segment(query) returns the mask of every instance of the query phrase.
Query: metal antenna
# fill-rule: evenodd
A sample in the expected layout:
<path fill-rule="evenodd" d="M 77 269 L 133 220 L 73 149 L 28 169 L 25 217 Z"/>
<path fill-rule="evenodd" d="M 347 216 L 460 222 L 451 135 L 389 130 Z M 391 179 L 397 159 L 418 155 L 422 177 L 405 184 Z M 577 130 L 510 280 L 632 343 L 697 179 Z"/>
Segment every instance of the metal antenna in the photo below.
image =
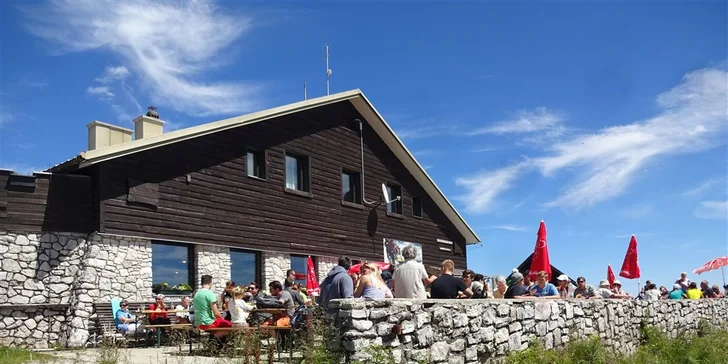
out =
<path fill-rule="evenodd" d="M 326 91 L 328 96 L 330 93 L 330 76 L 332 75 L 332 71 L 329 67 L 329 44 L 325 42 L 325 48 L 326 68 Z"/>
<path fill-rule="evenodd" d="M 307 100 L 307 86 L 305 81 L 303 87 L 304 96 L 304 100 Z"/>

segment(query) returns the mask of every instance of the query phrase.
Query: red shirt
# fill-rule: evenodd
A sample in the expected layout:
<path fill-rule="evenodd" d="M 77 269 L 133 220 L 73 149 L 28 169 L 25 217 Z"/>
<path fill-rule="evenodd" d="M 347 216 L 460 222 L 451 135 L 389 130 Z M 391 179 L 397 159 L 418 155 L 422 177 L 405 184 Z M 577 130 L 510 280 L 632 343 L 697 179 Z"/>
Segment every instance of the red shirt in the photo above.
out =
<path fill-rule="evenodd" d="M 149 314 L 149 319 L 152 320 L 158 318 L 166 318 L 168 317 L 167 313 L 157 313 L 153 314 Z M 157 309 L 156 303 L 154 303 L 149 306 L 149 311 L 153 311 Z M 162 306 L 160 307 L 161 311 L 166 311 L 166 307 Z"/>

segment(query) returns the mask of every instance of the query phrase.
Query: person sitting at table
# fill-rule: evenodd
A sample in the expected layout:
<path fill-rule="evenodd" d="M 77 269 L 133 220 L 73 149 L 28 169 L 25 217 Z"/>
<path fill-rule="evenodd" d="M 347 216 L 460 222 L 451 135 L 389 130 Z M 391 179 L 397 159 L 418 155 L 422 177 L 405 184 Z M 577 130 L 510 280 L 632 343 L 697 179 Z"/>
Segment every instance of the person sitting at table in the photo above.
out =
<path fill-rule="evenodd" d="M 272 281 L 269 285 L 269 289 L 271 294 L 279 303 L 283 305 L 286 310 L 284 314 L 277 314 L 273 316 L 272 320 L 266 322 L 263 326 L 290 326 L 290 319 L 294 314 L 296 306 L 290 293 L 284 289 L 280 281 Z"/>
<path fill-rule="evenodd" d="M 223 312 L 223 316 L 226 320 L 231 321 L 231 316 L 230 309 L 229 305 L 233 298 L 233 291 L 236 287 L 236 283 L 231 280 L 226 282 L 225 288 L 221 296 L 221 305 Z"/>
<path fill-rule="evenodd" d="M 212 276 L 204 274 L 201 278 L 201 288 L 198 289 L 193 299 L 193 305 L 195 310 L 194 323 L 196 327 L 203 331 L 214 328 L 227 328 L 232 327 L 231 322 L 224 319 L 218 307 L 218 301 L 216 296 L 210 289 L 212 282 Z M 212 335 L 218 338 L 226 335 L 230 332 L 222 331 L 217 331 Z"/>
<path fill-rule="evenodd" d="M 168 316 L 166 307 L 164 303 L 165 296 L 162 294 L 158 294 L 156 297 L 155 303 L 152 303 L 149 307 L 149 311 L 154 311 L 160 313 L 153 313 L 149 314 L 148 319 L 150 325 L 167 325 L 171 324 L 170 318 Z"/>
<path fill-rule="evenodd" d="M 229 303 L 229 307 L 232 318 L 231 320 L 233 327 L 247 327 L 248 325 L 247 320 L 249 312 L 253 310 L 253 306 L 248 303 L 252 297 L 252 295 L 248 294 L 243 287 L 237 287 L 232 291 L 233 299 Z"/>
<path fill-rule="evenodd" d="M 136 317 L 132 315 L 128 308 L 129 305 L 127 300 L 125 299 L 120 302 L 120 310 L 117 311 L 116 316 L 117 322 L 118 320 L 117 328 L 122 334 L 127 335 L 132 335 L 137 331 L 141 333 L 145 331 L 143 324 L 136 322 Z"/>
<path fill-rule="evenodd" d="M 193 321 L 191 320 L 189 311 L 190 307 L 190 296 L 185 296 L 181 299 L 181 303 L 175 307 L 175 311 L 185 311 L 183 312 L 178 312 L 174 315 L 176 315 L 176 324 L 189 324 Z"/>

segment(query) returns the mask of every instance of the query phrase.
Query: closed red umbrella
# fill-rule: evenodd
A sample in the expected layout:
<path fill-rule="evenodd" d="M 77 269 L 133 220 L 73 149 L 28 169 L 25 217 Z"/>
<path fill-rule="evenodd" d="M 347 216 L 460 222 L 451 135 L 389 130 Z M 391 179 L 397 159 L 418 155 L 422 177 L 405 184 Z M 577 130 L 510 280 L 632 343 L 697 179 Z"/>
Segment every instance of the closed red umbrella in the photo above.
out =
<path fill-rule="evenodd" d="M 317 296 L 320 294 L 320 290 L 317 278 L 313 261 L 309 255 L 307 263 L 306 286 L 306 290 L 308 295 L 312 295 Z"/>
<path fill-rule="evenodd" d="M 612 269 L 611 265 L 608 265 L 607 276 L 610 286 L 613 285 L 613 284 L 616 279 L 615 275 Z"/>
<path fill-rule="evenodd" d="M 622 267 L 620 271 L 619 276 L 630 279 L 640 278 L 641 273 L 638 261 L 638 256 L 637 243 L 636 239 L 634 235 L 632 235 L 629 245 Z"/>
<path fill-rule="evenodd" d="M 550 281 L 552 273 L 547 244 L 547 233 L 543 219 L 540 223 L 539 229 L 537 235 L 537 240 L 528 275 L 533 279 L 541 271 L 545 271 L 548 275 L 548 281 Z"/>
<path fill-rule="evenodd" d="M 390 265 L 389 263 L 381 262 L 369 262 L 369 264 L 373 264 L 375 265 L 382 271 L 389 269 Z M 360 263 L 358 264 L 352 265 L 349 270 L 349 274 L 358 273 L 360 272 L 361 268 L 364 263 Z"/>

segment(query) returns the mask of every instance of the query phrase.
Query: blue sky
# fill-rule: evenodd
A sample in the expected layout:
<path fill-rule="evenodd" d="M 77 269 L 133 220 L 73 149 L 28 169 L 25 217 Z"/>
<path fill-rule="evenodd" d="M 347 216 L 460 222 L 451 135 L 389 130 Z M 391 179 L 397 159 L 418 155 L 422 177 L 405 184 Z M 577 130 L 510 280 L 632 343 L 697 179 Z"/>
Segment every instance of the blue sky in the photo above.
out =
<path fill-rule="evenodd" d="M 302 84 L 307 81 L 309 98 L 326 93 L 322 43 L 331 42 L 332 92 L 361 88 L 484 241 L 469 249 L 469 267 L 486 274 L 506 273 L 532 252 L 539 220 L 546 220 L 552 263 L 572 275 L 585 275 L 592 284 L 605 276 L 607 263 L 619 270 L 631 233 L 638 237 L 643 277 L 666 285 L 710 259 L 728 254 L 728 92 L 726 67 L 728 30 L 727 3 L 559 4 L 369 4 L 359 3 L 264 6 L 259 3 L 110 3 L 100 2 L 3 2 L 1 15 L 0 166 L 21 171 L 40 170 L 79 153 L 86 147 L 86 123 L 96 119 L 128 127 L 149 103 L 158 107 L 170 130 L 302 100 Z M 718 283 L 722 276 L 714 272 L 701 276 Z"/>

